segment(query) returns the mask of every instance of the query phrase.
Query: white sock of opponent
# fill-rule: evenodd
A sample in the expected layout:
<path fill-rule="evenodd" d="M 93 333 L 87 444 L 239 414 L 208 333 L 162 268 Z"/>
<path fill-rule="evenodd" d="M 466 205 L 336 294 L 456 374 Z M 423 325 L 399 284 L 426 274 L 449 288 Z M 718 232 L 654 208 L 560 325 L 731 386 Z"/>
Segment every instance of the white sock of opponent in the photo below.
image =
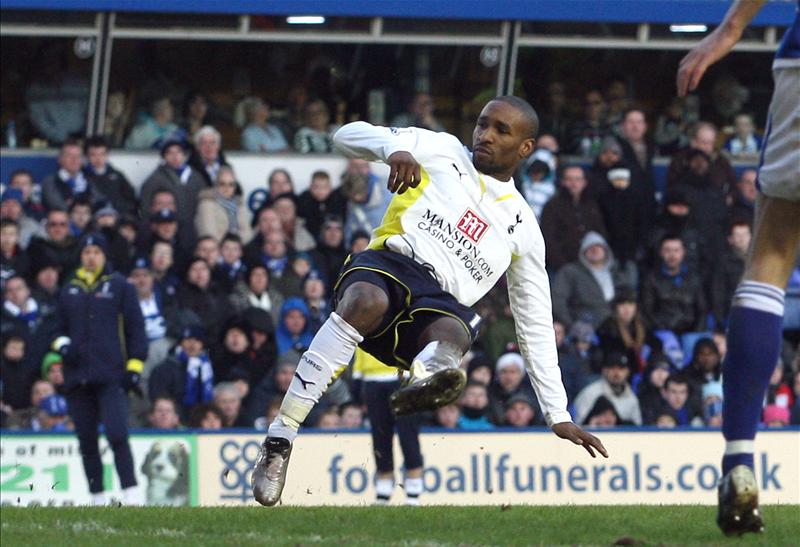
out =
<path fill-rule="evenodd" d="M 358 331 L 337 314 L 333 312 L 314 337 L 308 350 L 302 355 L 294 377 L 284 398 L 277 416 L 270 426 L 268 436 L 284 438 L 293 441 L 300 426 L 325 391 L 338 370 L 348 365 L 354 354 L 357 346 L 363 339 Z"/>
<path fill-rule="evenodd" d="M 419 505 L 419 497 L 423 490 L 423 482 L 422 478 L 406 478 L 404 481 L 404 487 L 406 494 L 405 505 Z"/>

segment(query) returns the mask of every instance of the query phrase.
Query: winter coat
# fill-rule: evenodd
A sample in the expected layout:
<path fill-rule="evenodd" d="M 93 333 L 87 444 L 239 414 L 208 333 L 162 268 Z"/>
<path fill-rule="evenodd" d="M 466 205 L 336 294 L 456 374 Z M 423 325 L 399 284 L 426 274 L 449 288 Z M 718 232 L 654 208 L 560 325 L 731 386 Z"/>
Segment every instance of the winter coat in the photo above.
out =
<path fill-rule="evenodd" d="M 726 326 L 732 298 L 735 290 L 743 276 L 745 265 L 745 259 L 729 249 L 715 261 L 715 268 L 713 273 L 711 289 L 711 306 L 716 326 Z"/>
<path fill-rule="evenodd" d="M 305 220 L 305 226 L 315 239 L 319 237 L 322 225 L 326 216 L 333 215 L 338 216 L 343 222 L 346 213 L 347 203 L 346 199 L 342 194 L 339 188 L 333 190 L 326 200 L 321 202 L 314 199 L 309 190 L 304 191 L 299 197 L 297 201 L 297 215 Z"/>
<path fill-rule="evenodd" d="M 185 183 L 181 181 L 175 170 L 165 164 L 158 166 L 145 181 L 141 187 L 140 200 L 143 216 L 148 217 L 152 195 L 159 190 L 168 190 L 175 194 L 176 198 L 177 212 L 179 223 L 184 224 L 194 224 L 197 208 L 197 201 L 200 191 L 207 187 L 206 179 L 201 174 L 190 167 L 191 171 Z"/>
<path fill-rule="evenodd" d="M 709 173 L 713 186 L 727 194 L 735 185 L 736 181 L 736 174 L 730 162 L 723 155 L 717 155 L 712 161 Z M 692 151 L 691 147 L 686 147 L 673 155 L 667 171 L 667 190 L 674 189 L 676 184 L 680 182 L 688 168 L 689 158 Z"/>
<path fill-rule="evenodd" d="M 290 350 L 294 349 L 302 353 L 309 347 L 313 338 L 313 333 L 311 330 L 310 313 L 304 301 L 301 298 L 294 297 L 286 299 L 281 309 L 281 317 L 276 331 L 277 349 L 278 354 L 281 355 Z M 294 335 L 290 333 L 286 326 L 285 319 L 286 315 L 293 310 L 300 310 L 306 319 L 305 329 L 301 333 Z"/>
<path fill-rule="evenodd" d="M 548 270 L 554 272 L 569 262 L 577 259 L 581 242 L 585 234 L 591 231 L 596 231 L 605 237 L 606 233 L 600 209 L 596 201 L 585 190 L 576 204 L 567 190 L 562 187 L 557 194 L 546 204 L 542 212 L 541 227 L 546 245 L 546 262 Z"/>
<path fill-rule="evenodd" d="M 672 331 L 679 335 L 688 332 L 705 330 L 706 320 L 706 303 L 701 279 L 697 274 L 689 270 L 684 266 L 679 274 L 675 276 L 667 274 L 662 268 L 651 272 L 645 279 L 640 290 L 641 310 L 646 321 L 656 330 L 662 329 Z"/>
<path fill-rule="evenodd" d="M 46 235 L 42 237 L 33 237 L 27 250 L 30 261 L 30 266 L 32 271 L 38 271 L 46 265 L 55 265 L 63 277 L 77 266 L 79 261 L 79 257 L 78 240 L 69 235 L 61 242 L 55 242 Z"/>
<path fill-rule="evenodd" d="M 218 243 L 227 232 L 235 232 L 231 228 L 226 210 L 219 202 L 216 188 L 207 188 L 200 191 L 198 195 L 197 211 L 194 220 L 197 236 L 202 237 L 210 234 Z M 244 243 L 252 239 L 252 231 L 249 212 L 240 196 L 235 197 L 237 204 L 237 223 L 236 232 Z"/>
<path fill-rule="evenodd" d="M 107 163 L 105 172 L 101 174 L 96 173 L 90 165 L 85 166 L 83 170 L 85 176 L 95 191 L 99 194 L 100 199 L 107 199 L 117 211 L 122 214 L 136 214 L 138 205 L 134 188 L 123 173 L 119 171 Z"/>

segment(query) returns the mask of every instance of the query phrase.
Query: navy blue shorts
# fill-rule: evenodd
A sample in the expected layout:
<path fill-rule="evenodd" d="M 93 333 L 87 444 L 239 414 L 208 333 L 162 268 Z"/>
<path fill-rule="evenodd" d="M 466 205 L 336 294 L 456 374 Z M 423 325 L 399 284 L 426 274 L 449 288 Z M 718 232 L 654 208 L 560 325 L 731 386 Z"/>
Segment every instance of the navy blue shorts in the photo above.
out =
<path fill-rule="evenodd" d="M 458 302 L 453 295 L 442 290 L 430 271 L 408 257 L 388 250 L 366 250 L 356 255 L 351 255 L 345 263 L 334 288 L 334 308 L 347 287 L 358 281 L 368 282 L 381 288 L 389 300 L 389 309 L 380 325 L 373 334 L 365 338 L 359 347 L 385 364 L 407 369 L 421 348 L 417 345 L 421 335 L 430 324 L 443 316 L 449 316 L 460 322 L 469 335 L 472 342 L 476 339 L 480 317 L 474 311 Z"/>

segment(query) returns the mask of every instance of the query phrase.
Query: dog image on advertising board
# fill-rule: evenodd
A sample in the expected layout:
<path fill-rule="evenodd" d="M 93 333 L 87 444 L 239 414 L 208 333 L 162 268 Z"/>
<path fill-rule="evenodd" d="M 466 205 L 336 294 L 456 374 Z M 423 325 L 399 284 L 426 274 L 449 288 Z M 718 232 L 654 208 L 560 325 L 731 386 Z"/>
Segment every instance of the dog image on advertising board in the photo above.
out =
<path fill-rule="evenodd" d="M 183 443 L 179 442 L 167 443 L 156 440 L 151 447 L 141 468 L 141 472 L 147 477 L 146 498 L 146 505 L 185 506 L 189 503 L 188 493 L 189 476 L 189 455 Z"/>

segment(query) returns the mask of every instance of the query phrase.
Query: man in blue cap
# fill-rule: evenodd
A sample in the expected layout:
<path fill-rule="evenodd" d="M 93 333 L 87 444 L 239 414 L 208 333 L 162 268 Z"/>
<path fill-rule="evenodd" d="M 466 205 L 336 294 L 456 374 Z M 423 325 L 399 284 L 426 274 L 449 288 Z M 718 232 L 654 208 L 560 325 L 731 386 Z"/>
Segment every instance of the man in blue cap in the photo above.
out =
<path fill-rule="evenodd" d="M 62 395 L 55 394 L 44 398 L 38 405 L 38 414 L 37 418 L 40 427 L 39 431 L 56 432 L 64 432 L 72 430 L 72 425 L 69 420 L 66 400 Z"/>
<path fill-rule="evenodd" d="M 128 399 L 125 393 L 137 389 L 144 361 L 147 357 L 147 341 L 143 318 L 134 287 L 120 273 L 112 272 L 106 260 L 108 245 L 104 235 L 94 232 L 81 240 L 80 266 L 62 288 L 58 301 L 61 334 L 53 343 L 53 348 L 64 356 L 65 391 L 78 438 L 93 504 L 100 505 L 106 502 L 103 490 L 103 470 L 98 443 L 98 425 L 103 422 L 106 436 L 113 452 L 126 504 L 139 504 L 140 500 L 128 438 Z"/>

